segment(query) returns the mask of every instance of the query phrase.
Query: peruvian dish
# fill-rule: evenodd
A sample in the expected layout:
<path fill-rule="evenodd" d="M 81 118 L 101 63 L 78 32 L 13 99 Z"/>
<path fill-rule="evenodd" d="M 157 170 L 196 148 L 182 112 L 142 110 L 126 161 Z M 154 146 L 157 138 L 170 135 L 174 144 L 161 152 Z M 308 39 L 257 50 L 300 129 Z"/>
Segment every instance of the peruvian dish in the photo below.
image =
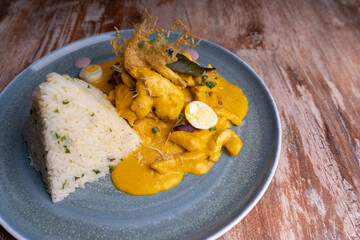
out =
<path fill-rule="evenodd" d="M 180 183 L 185 173 L 201 175 L 206 173 L 219 158 L 223 148 L 229 155 L 236 156 L 242 148 L 242 140 L 228 127 L 240 125 L 248 110 L 247 98 L 238 87 L 228 82 L 216 72 L 216 68 L 209 63 L 206 67 L 200 66 L 189 47 L 196 47 L 201 41 L 177 18 L 168 32 L 159 28 L 147 13 L 145 21 L 135 26 L 135 30 L 130 39 L 126 39 L 117 31 L 117 37 L 109 41 L 117 58 L 104 63 L 89 65 L 81 69 L 78 79 L 69 76 L 52 73 L 47 76 L 47 80 L 36 89 L 32 97 L 32 109 L 26 120 L 24 135 L 27 142 L 32 165 L 41 172 L 43 179 L 54 202 L 61 200 L 78 187 L 84 187 L 85 182 L 91 182 L 110 172 L 113 184 L 118 190 L 133 195 L 149 195 L 170 189 Z M 169 42 L 170 31 L 176 31 L 182 29 L 175 41 Z"/>

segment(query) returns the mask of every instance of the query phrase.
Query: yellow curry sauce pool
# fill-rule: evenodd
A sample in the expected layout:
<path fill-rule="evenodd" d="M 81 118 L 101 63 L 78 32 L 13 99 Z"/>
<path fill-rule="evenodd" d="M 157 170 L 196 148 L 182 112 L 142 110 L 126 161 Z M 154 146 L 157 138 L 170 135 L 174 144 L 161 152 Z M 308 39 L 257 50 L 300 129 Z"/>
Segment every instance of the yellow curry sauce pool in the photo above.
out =
<path fill-rule="evenodd" d="M 92 84 L 108 95 L 114 101 L 118 114 L 131 122 L 135 131 L 139 134 L 143 142 L 139 148 L 116 166 L 111 173 L 111 178 L 115 187 L 119 190 L 132 195 L 148 195 L 167 190 L 179 184 L 185 173 L 200 175 L 205 174 L 219 158 L 221 148 L 225 147 L 229 155 L 237 155 L 242 146 L 242 142 L 235 133 L 227 128 L 233 125 L 240 125 L 248 110 L 247 99 L 239 87 L 229 83 L 214 70 L 207 73 L 207 77 L 217 82 L 216 89 L 211 90 L 198 86 L 180 88 L 185 97 L 184 107 L 193 100 L 201 101 L 212 107 L 218 115 L 216 130 L 203 129 L 194 132 L 172 131 L 175 126 L 187 121 L 181 113 L 178 119 L 171 121 L 160 120 L 156 115 L 152 113 L 142 119 L 136 119 L 136 115 L 131 111 L 130 106 L 134 99 L 136 93 L 123 84 L 116 85 L 113 79 L 114 71 L 112 66 L 116 64 L 117 59 L 99 64 L 104 72 L 102 78 Z M 197 79 L 189 76 L 178 74 L 186 81 L 197 81 Z M 116 93 L 114 98 L 112 91 Z"/>

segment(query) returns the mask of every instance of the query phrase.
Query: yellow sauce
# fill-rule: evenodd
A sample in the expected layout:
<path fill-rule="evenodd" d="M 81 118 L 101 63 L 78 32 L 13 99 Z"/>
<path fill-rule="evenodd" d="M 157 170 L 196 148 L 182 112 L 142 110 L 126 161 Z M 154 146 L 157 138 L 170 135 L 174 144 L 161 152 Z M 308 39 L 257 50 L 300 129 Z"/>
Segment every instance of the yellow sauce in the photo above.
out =
<path fill-rule="evenodd" d="M 219 120 L 216 126 L 216 131 L 209 131 L 208 129 L 198 130 L 192 133 L 182 131 L 172 132 L 173 127 L 181 121 L 179 120 L 160 120 L 154 113 L 150 113 L 147 117 L 133 121 L 136 115 L 131 116 L 131 104 L 134 100 L 135 95 L 126 86 L 122 85 L 117 87 L 116 102 L 116 108 L 120 116 L 122 116 L 133 122 L 134 131 L 138 132 L 143 142 L 142 146 L 117 165 L 111 173 L 111 178 L 115 187 L 119 190 L 132 195 L 148 195 L 167 190 L 179 184 L 182 179 L 184 174 L 189 173 L 199 175 L 205 174 L 219 158 L 221 147 L 225 147 L 231 155 L 237 155 L 242 146 L 242 141 L 230 130 L 225 129 L 233 124 L 230 123 L 232 122 L 239 126 L 242 118 L 247 114 L 247 99 L 240 89 L 236 86 L 227 82 L 214 71 L 208 75 L 215 77 L 218 82 L 216 92 L 211 92 L 207 95 L 194 87 L 191 92 L 189 88 L 183 89 L 185 100 L 184 109 L 188 102 L 199 100 L 211 106 L 218 114 Z M 157 127 L 161 131 L 154 133 L 153 128 Z M 230 112 L 234 117 L 228 116 Z"/>
<path fill-rule="evenodd" d="M 182 148 L 166 140 L 169 132 L 172 130 L 173 124 L 155 120 L 150 118 L 145 118 L 137 121 L 134 128 L 140 135 L 143 141 L 142 146 L 130 155 L 114 168 L 111 174 L 112 181 L 116 188 L 124 192 L 134 195 L 148 195 L 157 193 L 157 192 L 166 190 L 178 184 L 182 179 L 184 173 L 172 171 L 161 175 L 150 167 L 155 160 L 162 155 L 155 148 L 159 149 L 164 154 L 171 154 L 180 153 L 184 151 Z M 155 127 L 159 127 L 160 132 L 156 134 L 151 130 Z"/>
<path fill-rule="evenodd" d="M 111 178 L 115 187 L 119 190 L 132 195 L 149 195 L 172 188 L 181 182 L 184 174 L 188 173 L 198 175 L 205 174 L 220 157 L 220 151 L 223 146 L 230 155 L 237 155 L 242 147 L 242 142 L 234 132 L 225 128 L 235 125 L 240 125 L 248 110 L 247 98 L 238 87 L 228 82 L 214 71 L 208 72 L 208 77 L 217 83 L 216 87 L 210 88 L 196 84 L 201 81 L 201 77 L 195 78 L 180 74 L 181 78 L 186 80 L 188 87 L 178 87 L 182 93 L 181 97 L 183 101 L 182 114 L 187 104 L 192 101 L 201 101 L 209 105 L 216 112 L 218 119 L 215 132 L 208 129 L 198 130 L 192 133 L 183 131 L 173 131 L 174 127 L 182 122 L 187 123 L 185 118 L 172 120 L 174 117 L 170 115 L 160 120 L 152 110 L 144 117 L 133 111 L 132 104 L 141 92 L 138 88 L 136 94 L 133 90 L 133 86 L 122 84 L 115 85 L 113 78 L 114 71 L 111 67 L 116 64 L 117 59 L 101 63 L 103 74 L 101 79 L 92 84 L 108 95 L 115 104 L 116 110 L 121 117 L 127 119 L 129 123 L 140 136 L 142 140 L 142 145 L 114 168 L 111 174 Z M 153 75 L 154 79 L 158 78 L 157 73 L 144 69 L 134 69 L 134 75 Z M 175 107 L 162 105 L 166 113 L 173 111 Z M 166 83 L 159 90 L 172 86 Z M 156 101 L 147 97 L 150 105 Z M 153 129 L 156 128 L 160 129 L 156 134 Z M 169 103 L 166 98 L 162 104 Z M 157 94 L 155 90 L 152 94 Z M 175 91 L 178 96 L 180 93 Z"/>
<path fill-rule="evenodd" d="M 113 71 L 112 66 L 114 66 L 118 60 L 117 59 L 113 59 L 115 60 L 112 60 L 99 64 L 102 69 L 103 73 L 101 78 L 92 84 L 92 85 L 96 87 L 106 94 L 109 94 L 110 91 L 115 88 L 115 83 L 113 79 L 114 69 Z"/>

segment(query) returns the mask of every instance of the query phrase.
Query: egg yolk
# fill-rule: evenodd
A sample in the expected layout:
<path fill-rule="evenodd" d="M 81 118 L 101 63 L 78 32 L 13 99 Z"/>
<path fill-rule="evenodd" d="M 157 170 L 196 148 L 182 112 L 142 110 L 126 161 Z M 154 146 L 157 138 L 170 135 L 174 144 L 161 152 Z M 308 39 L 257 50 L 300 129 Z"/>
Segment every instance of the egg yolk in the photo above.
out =
<path fill-rule="evenodd" d="M 101 66 L 97 65 L 90 65 L 82 69 L 82 72 L 86 73 L 90 73 L 95 71 Z"/>
<path fill-rule="evenodd" d="M 193 101 L 186 106 L 185 110 L 185 114 L 186 118 L 193 127 L 200 129 L 207 129 L 217 124 L 217 116 L 216 114 L 209 106 L 202 102 L 198 101 Z"/>

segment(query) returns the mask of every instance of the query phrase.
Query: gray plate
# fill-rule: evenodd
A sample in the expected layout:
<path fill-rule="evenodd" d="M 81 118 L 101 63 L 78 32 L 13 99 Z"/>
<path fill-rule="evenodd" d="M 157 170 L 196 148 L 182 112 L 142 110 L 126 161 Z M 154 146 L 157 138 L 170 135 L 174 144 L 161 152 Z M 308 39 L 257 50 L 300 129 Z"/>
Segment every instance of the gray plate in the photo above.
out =
<path fill-rule="evenodd" d="M 196 48 L 200 55 L 199 61 L 201 65 L 211 64 L 216 67 L 219 74 L 240 87 L 248 98 L 250 110 L 245 118 L 245 125 L 233 128 L 243 141 L 244 146 L 237 157 L 230 157 L 223 153 L 220 159 L 207 174 L 201 176 L 185 175 L 182 182 L 170 190 L 149 196 L 131 196 L 116 190 L 113 186 L 109 176 L 90 184 L 86 184 L 86 188 L 77 190 L 62 201 L 53 205 L 42 183 L 40 174 L 30 167 L 26 145 L 22 138 L 23 124 L 30 107 L 30 94 L 44 80 L 47 73 L 55 72 L 77 76 L 80 70 L 74 67 L 74 61 L 83 56 L 89 57 L 93 63 L 100 63 L 114 58 L 109 42 L 110 37 L 115 37 L 114 31 L 83 39 L 65 46 L 45 56 L 26 69 L 10 83 L 0 96 L 0 224 L 15 237 L 22 239 L 146 239 L 199 239 L 219 237 L 242 219 L 255 205 L 264 193 L 272 178 L 278 162 L 281 143 L 281 131 L 279 117 L 274 101 L 261 79 L 239 58 L 223 48 L 205 40 Z M 120 33 L 128 38 L 133 30 L 125 30 Z M 172 33 L 171 40 L 177 35 Z"/>

